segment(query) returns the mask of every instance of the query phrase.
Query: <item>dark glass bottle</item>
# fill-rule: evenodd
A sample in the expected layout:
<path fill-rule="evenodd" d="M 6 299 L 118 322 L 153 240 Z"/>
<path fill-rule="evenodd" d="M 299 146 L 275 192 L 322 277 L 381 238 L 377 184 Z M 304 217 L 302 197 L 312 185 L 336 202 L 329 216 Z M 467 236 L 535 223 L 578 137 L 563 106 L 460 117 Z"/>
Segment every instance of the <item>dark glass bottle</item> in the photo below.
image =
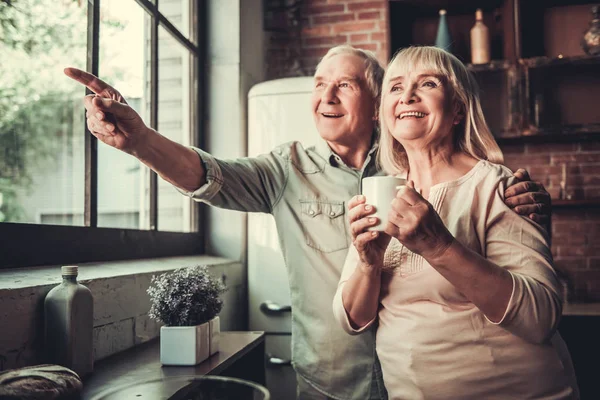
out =
<path fill-rule="evenodd" d="M 446 15 L 446 10 L 442 8 L 439 12 L 439 19 L 438 28 L 435 42 L 435 46 L 443 49 L 449 52 L 452 52 L 452 41 L 447 20 Z"/>
<path fill-rule="evenodd" d="M 63 280 L 61 284 L 50 290 L 44 302 L 45 338 L 45 346 L 48 362 L 66 367 L 76 372 L 81 378 L 93 371 L 93 298 L 90 290 L 77 282 L 78 266 L 62 266 L 61 271 Z"/>

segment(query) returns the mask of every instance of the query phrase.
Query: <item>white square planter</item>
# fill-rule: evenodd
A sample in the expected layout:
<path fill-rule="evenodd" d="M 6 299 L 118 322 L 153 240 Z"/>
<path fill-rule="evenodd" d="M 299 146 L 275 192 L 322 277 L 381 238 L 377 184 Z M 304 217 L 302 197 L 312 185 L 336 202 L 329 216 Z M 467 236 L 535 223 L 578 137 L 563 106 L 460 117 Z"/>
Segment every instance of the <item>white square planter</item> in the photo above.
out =
<path fill-rule="evenodd" d="M 210 347 L 209 356 L 213 355 L 219 351 L 219 345 L 220 325 L 220 321 L 219 316 L 215 316 L 209 323 L 209 338 L 210 336 L 209 347 Z"/>
<path fill-rule="evenodd" d="M 161 327 L 160 338 L 160 360 L 162 365 L 174 365 L 189 366 L 196 365 L 203 361 L 209 357 L 210 323 L 208 322 L 200 325 L 180 327 L 169 327 L 165 326 Z"/>

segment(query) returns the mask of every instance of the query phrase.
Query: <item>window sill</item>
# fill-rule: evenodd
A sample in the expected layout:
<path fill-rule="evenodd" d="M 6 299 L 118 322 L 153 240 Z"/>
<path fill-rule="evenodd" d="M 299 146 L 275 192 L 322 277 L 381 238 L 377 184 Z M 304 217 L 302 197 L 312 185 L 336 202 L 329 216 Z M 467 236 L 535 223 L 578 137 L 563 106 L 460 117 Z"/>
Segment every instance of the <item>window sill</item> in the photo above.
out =
<path fill-rule="evenodd" d="M 78 281 L 84 284 L 94 280 L 151 273 L 158 274 L 179 268 L 200 265 L 216 266 L 230 264 L 236 262 L 225 258 L 202 255 L 191 256 L 172 257 L 118 261 L 76 264 L 79 268 Z M 0 270 L 0 290 L 24 289 L 57 284 L 62 282 L 60 264 L 51 266 L 33 267 Z"/>

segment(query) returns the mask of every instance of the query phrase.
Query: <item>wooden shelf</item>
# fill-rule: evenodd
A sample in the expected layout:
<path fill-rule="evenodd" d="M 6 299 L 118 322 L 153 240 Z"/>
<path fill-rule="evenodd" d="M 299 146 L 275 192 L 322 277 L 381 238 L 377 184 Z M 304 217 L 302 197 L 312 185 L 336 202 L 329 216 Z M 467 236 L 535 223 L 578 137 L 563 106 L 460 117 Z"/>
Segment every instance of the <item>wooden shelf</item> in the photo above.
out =
<path fill-rule="evenodd" d="M 152 379 L 190 375 L 199 376 L 210 375 L 231 376 L 248 380 L 264 385 L 264 373 L 265 337 L 264 332 L 220 332 L 220 351 L 199 364 L 194 366 L 174 366 L 162 367 L 160 361 L 160 339 L 156 338 L 151 341 L 134 347 L 94 363 L 94 371 L 83 380 L 82 400 L 93 399 L 112 392 L 118 388 L 125 388 L 136 383 Z M 154 398 L 155 393 L 145 393 L 144 398 Z M 246 376 L 239 376 L 242 372 Z"/>
<path fill-rule="evenodd" d="M 568 125 L 539 128 L 532 127 L 525 130 L 512 132 L 499 136 L 494 137 L 499 144 L 530 143 L 547 143 L 566 142 L 593 141 L 600 140 L 600 124 L 580 124 L 576 125 Z"/>
<path fill-rule="evenodd" d="M 519 63 L 525 67 L 533 69 L 536 68 L 544 68 L 560 66 L 574 66 L 591 65 L 600 64 L 600 56 L 582 56 L 560 57 L 553 58 L 544 56 L 540 57 L 536 57 L 520 59 Z"/>
<path fill-rule="evenodd" d="M 594 199 L 572 200 L 556 200 L 552 199 L 552 208 L 558 208 L 562 209 L 569 208 L 596 208 L 600 207 L 600 199 Z"/>
<path fill-rule="evenodd" d="M 492 72 L 503 71 L 508 69 L 515 64 L 507 60 L 493 60 L 489 63 L 483 64 L 466 64 L 468 70 L 476 73 L 481 72 Z"/>

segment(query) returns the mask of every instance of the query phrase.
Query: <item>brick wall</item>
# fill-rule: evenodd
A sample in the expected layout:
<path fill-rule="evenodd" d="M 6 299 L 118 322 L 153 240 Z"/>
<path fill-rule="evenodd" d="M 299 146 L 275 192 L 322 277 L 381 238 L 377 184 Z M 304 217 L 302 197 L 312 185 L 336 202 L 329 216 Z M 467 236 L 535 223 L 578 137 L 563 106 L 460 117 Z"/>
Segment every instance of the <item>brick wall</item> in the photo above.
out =
<path fill-rule="evenodd" d="M 312 0 L 298 1 L 296 6 L 284 6 L 289 1 L 281 0 L 268 0 L 265 16 L 265 23 L 267 47 L 266 78 L 271 79 L 293 76 L 312 75 L 319 60 L 331 47 L 342 44 L 348 44 L 373 51 L 384 65 L 389 61 L 389 10 L 387 1 L 341 0 Z"/>
<path fill-rule="evenodd" d="M 552 248 L 556 268 L 565 279 L 568 286 L 568 300 L 572 302 L 600 302 L 600 208 L 591 206 L 565 207 L 556 204 L 553 209 L 552 228 L 553 243 Z M 600 142 L 581 142 L 579 143 L 555 143 L 506 145 L 502 146 L 506 164 L 510 169 L 526 168 L 534 180 L 542 182 L 551 194 L 553 199 L 558 199 L 563 172 L 563 165 L 566 165 L 566 193 L 573 199 L 596 199 L 600 204 Z"/>

